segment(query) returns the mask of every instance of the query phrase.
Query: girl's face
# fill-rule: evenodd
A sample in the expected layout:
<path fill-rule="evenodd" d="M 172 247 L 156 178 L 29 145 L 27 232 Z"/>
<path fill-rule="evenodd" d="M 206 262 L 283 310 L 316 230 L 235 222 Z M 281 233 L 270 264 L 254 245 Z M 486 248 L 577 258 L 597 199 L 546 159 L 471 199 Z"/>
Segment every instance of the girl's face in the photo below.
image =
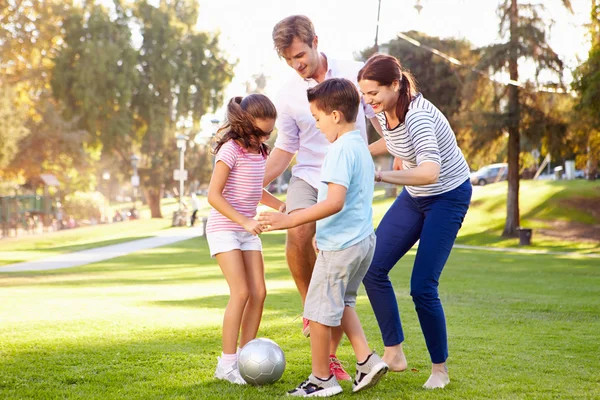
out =
<path fill-rule="evenodd" d="M 264 142 L 263 143 L 269 139 L 271 134 L 274 129 L 275 125 L 275 119 L 267 118 L 258 118 L 260 119 L 255 119 L 255 122 L 257 126 L 263 133 L 261 137 L 261 142 Z"/>
<path fill-rule="evenodd" d="M 399 81 L 394 81 L 390 86 L 382 86 L 376 81 L 364 79 L 358 82 L 365 101 L 367 104 L 371 105 L 375 113 L 379 113 L 383 111 L 390 111 L 395 109 L 398 99 Z"/>

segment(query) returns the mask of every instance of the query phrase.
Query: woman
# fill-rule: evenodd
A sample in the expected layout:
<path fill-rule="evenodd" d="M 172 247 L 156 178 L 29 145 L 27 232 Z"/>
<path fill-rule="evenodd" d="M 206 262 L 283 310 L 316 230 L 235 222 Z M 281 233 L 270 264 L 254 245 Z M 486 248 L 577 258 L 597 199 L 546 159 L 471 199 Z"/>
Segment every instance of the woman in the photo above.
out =
<path fill-rule="evenodd" d="M 408 366 L 401 346 L 404 338 L 394 291 L 388 273 L 416 242 L 420 240 L 411 278 L 411 293 L 432 362 L 432 372 L 424 387 L 429 389 L 442 388 L 449 383 L 446 361 L 448 352 L 445 317 L 438 293 L 438 281 L 470 203 L 472 189 L 469 179 L 469 168 L 447 120 L 441 112 L 417 91 L 415 80 L 408 71 L 404 71 L 396 58 L 386 55 L 374 55 L 358 73 L 359 86 L 366 102 L 372 106 L 377 115 L 383 131 L 383 138 L 369 146 L 373 156 L 388 152 L 402 161 L 402 169 L 375 173 L 375 181 L 405 186 L 403 190 L 382 220 L 376 232 L 377 242 L 374 258 L 368 272 L 363 281 L 382 333 L 385 349 L 383 360 L 389 365 L 392 371 L 402 371 Z"/>

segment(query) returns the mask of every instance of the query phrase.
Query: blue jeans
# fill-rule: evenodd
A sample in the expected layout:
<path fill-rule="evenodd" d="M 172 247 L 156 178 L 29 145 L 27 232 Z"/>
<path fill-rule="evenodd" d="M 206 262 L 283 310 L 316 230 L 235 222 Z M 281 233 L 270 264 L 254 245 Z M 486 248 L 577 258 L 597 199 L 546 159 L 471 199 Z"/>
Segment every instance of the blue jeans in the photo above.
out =
<path fill-rule="evenodd" d="M 377 241 L 374 257 L 368 272 L 363 281 L 380 328 L 385 346 L 394 346 L 404 342 L 404 337 L 396 297 L 389 276 L 389 272 L 414 244 L 420 240 L 411 277 L 411 293 L 432 363 L 444 363 L 448 356 L 448 349 L 445 316 L 438 294 L 439 279 L 452 248 L 469 206 L 473 188 L 468 180 L 457 188 L 440 195 L 424 197 L 411 197 L 405 188 L 387 212 L 376 230 Z"/>

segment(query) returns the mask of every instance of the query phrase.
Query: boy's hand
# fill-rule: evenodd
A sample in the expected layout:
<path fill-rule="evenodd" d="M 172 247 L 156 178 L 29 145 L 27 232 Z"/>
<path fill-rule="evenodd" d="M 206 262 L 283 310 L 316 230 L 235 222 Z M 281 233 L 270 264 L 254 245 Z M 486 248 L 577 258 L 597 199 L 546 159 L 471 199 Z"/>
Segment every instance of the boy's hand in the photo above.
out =
<path fill-rule="evenodd" d="M 395 157 L 393 163 L 393 170 L 395 171 L 404 169 L 403 168 L 403 162 L 401 158 Z"/>
<path fill-rule="evenodd" d="M 262 230 L 266 232 L 269 231 L 286 229 L 291 226 L 290 221 L 290 216 L 287 215 L 280 212 L 261 212 L 258 219 L 262 226 Z"/>
<path fill-rule="evenodd" d="M 253 219 L 249 219 L 242 225 L 245 230 L 253 235 L 258 235 L 264 231 L 259 221 Z"/>
<path fill-rule="evenodd" d="M 318 244 L 317 246 L 316 234 L 313 238 L 313 247 L 316 253 L 319 253 Z"/>

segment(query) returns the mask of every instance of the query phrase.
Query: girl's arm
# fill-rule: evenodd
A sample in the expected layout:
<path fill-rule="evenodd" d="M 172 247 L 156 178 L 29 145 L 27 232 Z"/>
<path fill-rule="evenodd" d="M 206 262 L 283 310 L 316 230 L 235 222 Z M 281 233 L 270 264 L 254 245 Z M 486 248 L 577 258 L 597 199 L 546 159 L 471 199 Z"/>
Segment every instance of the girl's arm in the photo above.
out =
<path fill-rule="evenodd" d="M 440 165 L 435 162 L 425 161 L 415 168 L 406 170 L 386 171 L 377 171 L 375 175 L 375 182 L 382 182 L 400 185 L 421 186 L 436 183 L 438 179 L 440 171 Z"/>
<path fill-rule="evenodd" d="M 208 197 L 208 203 L 217 211 L 226 217 L 242 226 L 247 231 L 255 235 L 262 233 L 262 229 L 258 221 L 249 218 L 240 213 L 226 200 L 222 194 L 230 172 L 230 169 L 225 162 L 219 160 L 216 162 L 209 186 Z"/>
<path fill-rule="evenodd" d="M 263 187 L 262 196 L 260 202 L 260 203 L 265 205 L 276 210 L 281 211 L 283 206 L 285 206 L 285 203 L 280 200 L 273 195 L 265 189 Z"/>

